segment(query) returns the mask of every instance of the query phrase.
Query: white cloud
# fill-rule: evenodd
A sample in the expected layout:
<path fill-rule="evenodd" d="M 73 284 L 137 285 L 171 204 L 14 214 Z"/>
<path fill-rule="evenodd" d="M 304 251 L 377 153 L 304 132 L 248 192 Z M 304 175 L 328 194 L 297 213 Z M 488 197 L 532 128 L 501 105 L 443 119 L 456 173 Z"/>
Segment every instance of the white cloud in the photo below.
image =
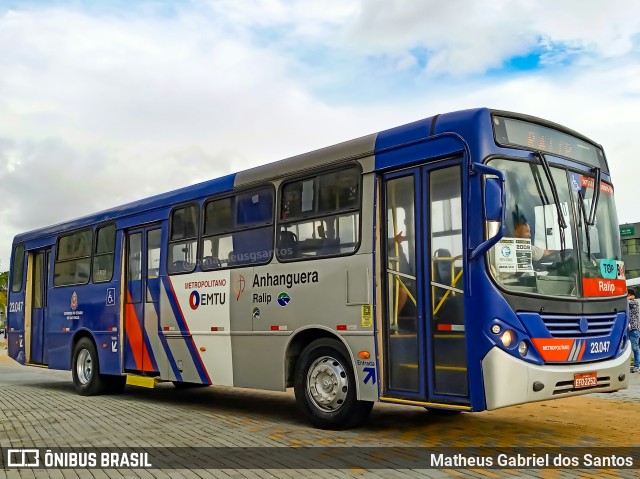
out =
<path fill-rule="evenodd" d="M 423 46 L 432 57 L 425 69 L 431 73 L 465 74 L 473 72 L 482 73 L 488 68 L 498 67 L 506 60 L 515 55 L 524 55 L 550 44 L 562 52 L 565 48 L 591 52 L 599 56 L 616 56 L 630 53 L 634 47 L 634 39 L 640 29 L 640 4 L 631 1 L 615 0 L 608 2 L 503 0 L 491 2 L 479 2 L 472 0 L 457 0 L 446 2 L 431 0 L 418 2 L 410 0 L 370 0 L 361 3 L 362 9 L 359 16 L 353 23 L 350 40 L 365 52 L 374 55 L 381 51 L 400 51 Z"/>

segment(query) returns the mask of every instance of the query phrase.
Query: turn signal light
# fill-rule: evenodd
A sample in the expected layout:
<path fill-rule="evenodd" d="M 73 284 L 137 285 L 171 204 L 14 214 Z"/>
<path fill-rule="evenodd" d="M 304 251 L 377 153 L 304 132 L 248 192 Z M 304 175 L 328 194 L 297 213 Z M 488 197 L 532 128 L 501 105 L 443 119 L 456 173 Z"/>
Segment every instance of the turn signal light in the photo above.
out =
<path fill-rule="evenodd" d="M 369 359 L 370 357 L 370 353 L 367 351 L 360 351 L 358 354 L 358 356 L 362 359 Z"/>

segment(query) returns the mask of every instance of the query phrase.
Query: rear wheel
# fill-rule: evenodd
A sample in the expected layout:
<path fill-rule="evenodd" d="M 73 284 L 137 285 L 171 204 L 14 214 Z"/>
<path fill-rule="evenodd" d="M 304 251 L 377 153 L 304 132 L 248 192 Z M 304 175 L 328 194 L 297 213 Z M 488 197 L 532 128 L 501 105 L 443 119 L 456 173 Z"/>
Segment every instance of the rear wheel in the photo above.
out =
<path fill-rule="evenodd" d="M 338 340 L 328 339 L 320 339 L 313 342 L 304 349 L 297 363 L 294 379 L 295 396 L 299 405 L 314 426 L 324 429 L 344 429 L 356 426 L 367 418 L 371 410 L 373 402 L 357 400 L 354 373 L 345 347 Z"/>
<path fill-rule="evenodd" d="M 98 395 L 103 393 L 107 390 L 108 382 L 105 377 L 99 374 L 99 365 L 97 353 L 94 345 L 92 341 L 86 337 L 80 339 L 75 346 L 72 361 L 72 375 L 75 388 L 78 393 L 85 396 Z"/>

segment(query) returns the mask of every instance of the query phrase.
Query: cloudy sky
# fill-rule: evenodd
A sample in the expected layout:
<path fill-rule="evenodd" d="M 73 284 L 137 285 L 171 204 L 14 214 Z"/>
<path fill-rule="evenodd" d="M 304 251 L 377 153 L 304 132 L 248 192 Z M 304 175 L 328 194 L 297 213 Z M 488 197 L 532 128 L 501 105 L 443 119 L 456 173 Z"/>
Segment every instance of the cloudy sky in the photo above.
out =
<path fill-rule="evenodd" d="M 446 111 L 483 106 L 527 113 L 565 124 L 604 145 L 612 171 L 621 223 L 640 221 L 639 181 L 640 167 L 633 143 L 640 135 L 640 2 L 633 0 L 495 0 L 491 2 L 469 0 L 92 0 L 0 0 L 0 271 L 8 268 L 11 240 L 15 234 L 242 169 L 287 157 Z"/>

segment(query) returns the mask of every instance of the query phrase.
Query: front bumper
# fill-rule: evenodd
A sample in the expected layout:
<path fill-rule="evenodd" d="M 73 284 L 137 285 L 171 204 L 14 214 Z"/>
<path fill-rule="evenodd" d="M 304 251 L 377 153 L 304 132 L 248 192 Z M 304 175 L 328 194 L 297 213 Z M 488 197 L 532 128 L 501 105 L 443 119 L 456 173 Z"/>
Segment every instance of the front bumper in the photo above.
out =
<path fill-rule="evenodd" d="M 486 406 L 489 410 L 512 405 L 591 393 L 614 391 L 626 388 L 628 384 L 631 347 L 628 342 L 624 351 L 618 358 L 595 363 L 556 365 L 536 365 L 518 359 L 495 347 L 485 356 L 482 362 Z M 578 389 L 573 388 L 574 374 L 597 371 L 598 386 Z M 545 386 L 536 392 L 533 383 L 540 383 Z"/>

